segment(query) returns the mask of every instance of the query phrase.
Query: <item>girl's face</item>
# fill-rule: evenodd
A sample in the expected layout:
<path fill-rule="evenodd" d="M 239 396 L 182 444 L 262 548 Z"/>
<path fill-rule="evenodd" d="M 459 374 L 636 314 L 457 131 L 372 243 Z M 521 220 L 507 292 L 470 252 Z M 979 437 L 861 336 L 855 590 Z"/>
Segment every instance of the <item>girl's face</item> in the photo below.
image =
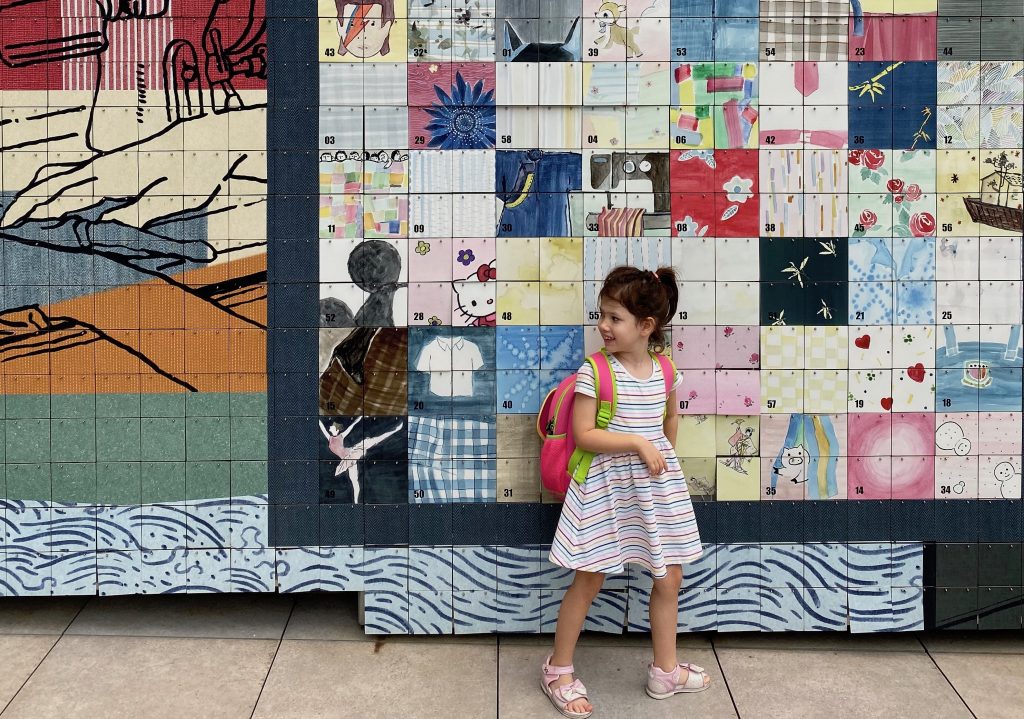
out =
<path fill-rule="evenodd" d="M 642 323 L 621 304 L 613 300 L 605 298 L 600 302 L 600 317 L 597 325 L 605 346 L 610 352 L 641 351 L 647 348 L 650 335 L 652 331 L 650 320 Z"/>
<path fill-rule="evenodd" d="M 343 36 L 342 43 L 353 56 L 361 58 L 370 58 L 379 54 L 388 38 L 393 22 L 383 20 L 383 7 L 378 4 L 366 6 L 356 6 L 355 14 L 348 20 L 348 25 L 341 31 Z"/>

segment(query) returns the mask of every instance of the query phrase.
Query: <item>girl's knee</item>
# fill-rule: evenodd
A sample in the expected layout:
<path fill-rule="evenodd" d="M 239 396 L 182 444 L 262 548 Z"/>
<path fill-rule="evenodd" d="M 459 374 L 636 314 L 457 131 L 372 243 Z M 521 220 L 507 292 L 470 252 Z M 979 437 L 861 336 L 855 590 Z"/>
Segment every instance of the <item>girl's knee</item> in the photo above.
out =
<path fill-rule="evenodd" d="M 603 584 L 605 576 L 603 573 L 595 572 L 589 572 L 580 570 L 576 570 L 573 582 L 573 584 L 595 594 L 599 592 Z"/>
<path fill-rule="evenodd" d="M 655 588 L 662 588 L 669 590 L 678 591 L 681 586 L 682 578 L 682 567 L 679 565 L 670 565 L 666 567 L 666 576 L 654 579 Z"/>

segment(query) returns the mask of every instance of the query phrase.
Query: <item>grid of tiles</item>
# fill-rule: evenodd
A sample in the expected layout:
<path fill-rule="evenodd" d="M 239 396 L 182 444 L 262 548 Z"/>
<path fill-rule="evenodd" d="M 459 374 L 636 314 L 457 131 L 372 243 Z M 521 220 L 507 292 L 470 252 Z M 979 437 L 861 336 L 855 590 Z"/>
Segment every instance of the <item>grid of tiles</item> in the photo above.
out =
<path fill-rule="evenodd" d="M 387 543 L 378 521 L 415 545 L 489 541 L 471 527 L 475 518 L 506 534 L 508 521 L 534 527 L 537 514 L 507 506 L 551 501 L 539 487 L 534 416 L 546 392 L 598 347 L 596 295 L 605 274 L 617 264 L 673 265 L 680 274 L 680 302 L 669 349 L 683 374 L 677 449 L 710 541 L 1018 540 L 1021 520 L 1022 388 L 1022 118 L 1024 114 L 1024 8 L 1017 2 L 690 0 L 458 0 L 319 3 L 317 152 L 319 163 L 319 512 L 364 518 L 364 536 Z M 963 597 L 926 571 L 926 622 L 946 626 Z M 383 621 L 400 592 L 366 606 Z M 1010 591 L 1008 626 L 1019 626 L 1019 589 Z M 541 506 L 541 527 L 549 526 L 555 512 Z M 996 583 L 1017 586 L 1015 568 Z"/>
<path fill-rule="evenodd" d="M 546 391 L 598 346 L 595 297 L 603 275 L 618 263 L 678 268 L 681 296 L 670 349 L 683 374 L 679 447 L 694 494 L 720 500 L 1021 498 L 1021 141 L 1024 94 L 1024 11 L 1013 3 L 935 6 L 935 2 L 565 1 L 399 2 L 319 3 L 320 501 L 383 503 L 539 501 L 532 420 Z"/>

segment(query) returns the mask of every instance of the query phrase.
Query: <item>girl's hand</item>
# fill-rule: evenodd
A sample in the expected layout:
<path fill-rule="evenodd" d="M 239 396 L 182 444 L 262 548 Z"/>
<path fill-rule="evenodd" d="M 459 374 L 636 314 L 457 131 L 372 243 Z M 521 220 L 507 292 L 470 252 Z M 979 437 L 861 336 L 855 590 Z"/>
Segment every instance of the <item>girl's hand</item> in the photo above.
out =
<path fill-rule="evenodd" d="M 661 451 L 651 442 L 641 437 L 637 451 L 642 461 L 646 464 L 651 475 L 656 476 L 660 475 L 667 470 L 667 463 Z"/>

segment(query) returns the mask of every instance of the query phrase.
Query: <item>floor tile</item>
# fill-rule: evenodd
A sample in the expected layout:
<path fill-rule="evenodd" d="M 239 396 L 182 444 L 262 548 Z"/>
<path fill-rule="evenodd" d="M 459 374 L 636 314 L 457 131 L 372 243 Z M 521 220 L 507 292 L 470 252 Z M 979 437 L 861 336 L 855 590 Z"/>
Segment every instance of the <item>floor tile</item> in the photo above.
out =
<path fill-rule="evenodd" d="M 9 636 L 0 636 L 0 708 L 6 705 L 13 697 L 60 637 L 53 635 L 11 635 Z"/>
<path fill-rule="evenodd" d="M 443 719 L 494 716 L 497 699 L 497 650 L 493 647 L 465 645 L 456 646 L 440 641 L 430 644 L 376 644 L 371 642 L 295 641 L 285 639 L 282 643 L 254 714 L 254 719 L 308 719 L 312 717 L 357 717 L 361 719 L 412 717 L 419 719 Z"/>
<path fill-rule="evenodd" d="M 915 634 L 852 634 L 845 632 L 805 632 L 793 633 L 775 632 L 769 633 L 744 632 L 740 633 L 720 633 L 713 635 L 712 641 L 716 648 L 742 649 L 797 650 L 881 652 L 888 651 L 924 653 L 924 649 Z"/>
<path fill-rule="evenodd" d="M 293 602 L 291 596 L 248 594 L 198 595 L 155 595 L 94 597 L 66 631 L 68 635 L 160 636 L 171 637 L 261 639 L 278 639 L 282 636 Z"/>
<path fill-rule="evenodd" d="M 64 636 L 56 645 L 4 712 L 3 719 L 93 719 L 146 718 L 155 719 L 200 716 L 206 719 L 249 717 L 279 644 L 273 640 L 200 639 L 120 637 Z"/>
<path fill-rule="evenodd" d="M 586 646 L 579 644 L 573 660 L 578 676 L 587 688 L 595 717 L 629 717 L 633 719 L 690 716 L 712 719 L 736 716 L 713 653 L 710 649 L 685 649 L 679 652 L 679 659 L 702 666 L 712 678 L 712 685 L 704 692 L 680 695 L 664 700 L 652 700 L 644 691 L 647 664 L 651 659 L 650 647 L 632 647 Z M 557 717 L 557 712 L 540 688 L 540 666 L 547 654 L 538 648 L 524 645 L 506 646 L 502 644 L 499 656 L 501 674 L 498 718 L 503 719 L 517 719 L 521 717 Z"/>
<path fill-rule="evenodd" d="M 5 597 L 0 600 L 0 634 L 61 634 L 90 598 L 86 597 Z"/>
<path fill-rule="evenodd" d="M 323 640 L 362 640 L 373 639 L 366 636 L 358 622 L 358 595 L 354 593 L 311 593 L 294 595 L 295 605 L 284 636 L 288 640 L 310 639 Z"/>
<path fill-rule="evenodd" d="M 757 650 L 717 648 L 717 653 L 737 707 L 743 719 L 788 719 L 832 717 L 857 717 L 861 719 L 969 719 L 971 714 L 927 655 L 923 653 L 894 652 Z"/>
<path fill-rule="evenodd" d="M 366 635 L 358 620 L 358 594 L 354 592 L 336 593 L 319 593 L 295 594 L 296 604 L 284 636 L 288 640 L 341 640 L 396 643 L 439 642 L 456 644 L 497 645 L 497 635 L 492 634 L 446 635 L 442 638 L 437 635 Z"/>
<path fill-rule="evenodd" d="M 1002 654 L 980 655 L 973 653 L 953 653 L 941 652 L 933 655 L 936 662 L 967 704 L 979 719 L 1019 719 L 1024 713 L 1024 683 L 1020 679 L 1024 674 L 1024 654 Z"/>

